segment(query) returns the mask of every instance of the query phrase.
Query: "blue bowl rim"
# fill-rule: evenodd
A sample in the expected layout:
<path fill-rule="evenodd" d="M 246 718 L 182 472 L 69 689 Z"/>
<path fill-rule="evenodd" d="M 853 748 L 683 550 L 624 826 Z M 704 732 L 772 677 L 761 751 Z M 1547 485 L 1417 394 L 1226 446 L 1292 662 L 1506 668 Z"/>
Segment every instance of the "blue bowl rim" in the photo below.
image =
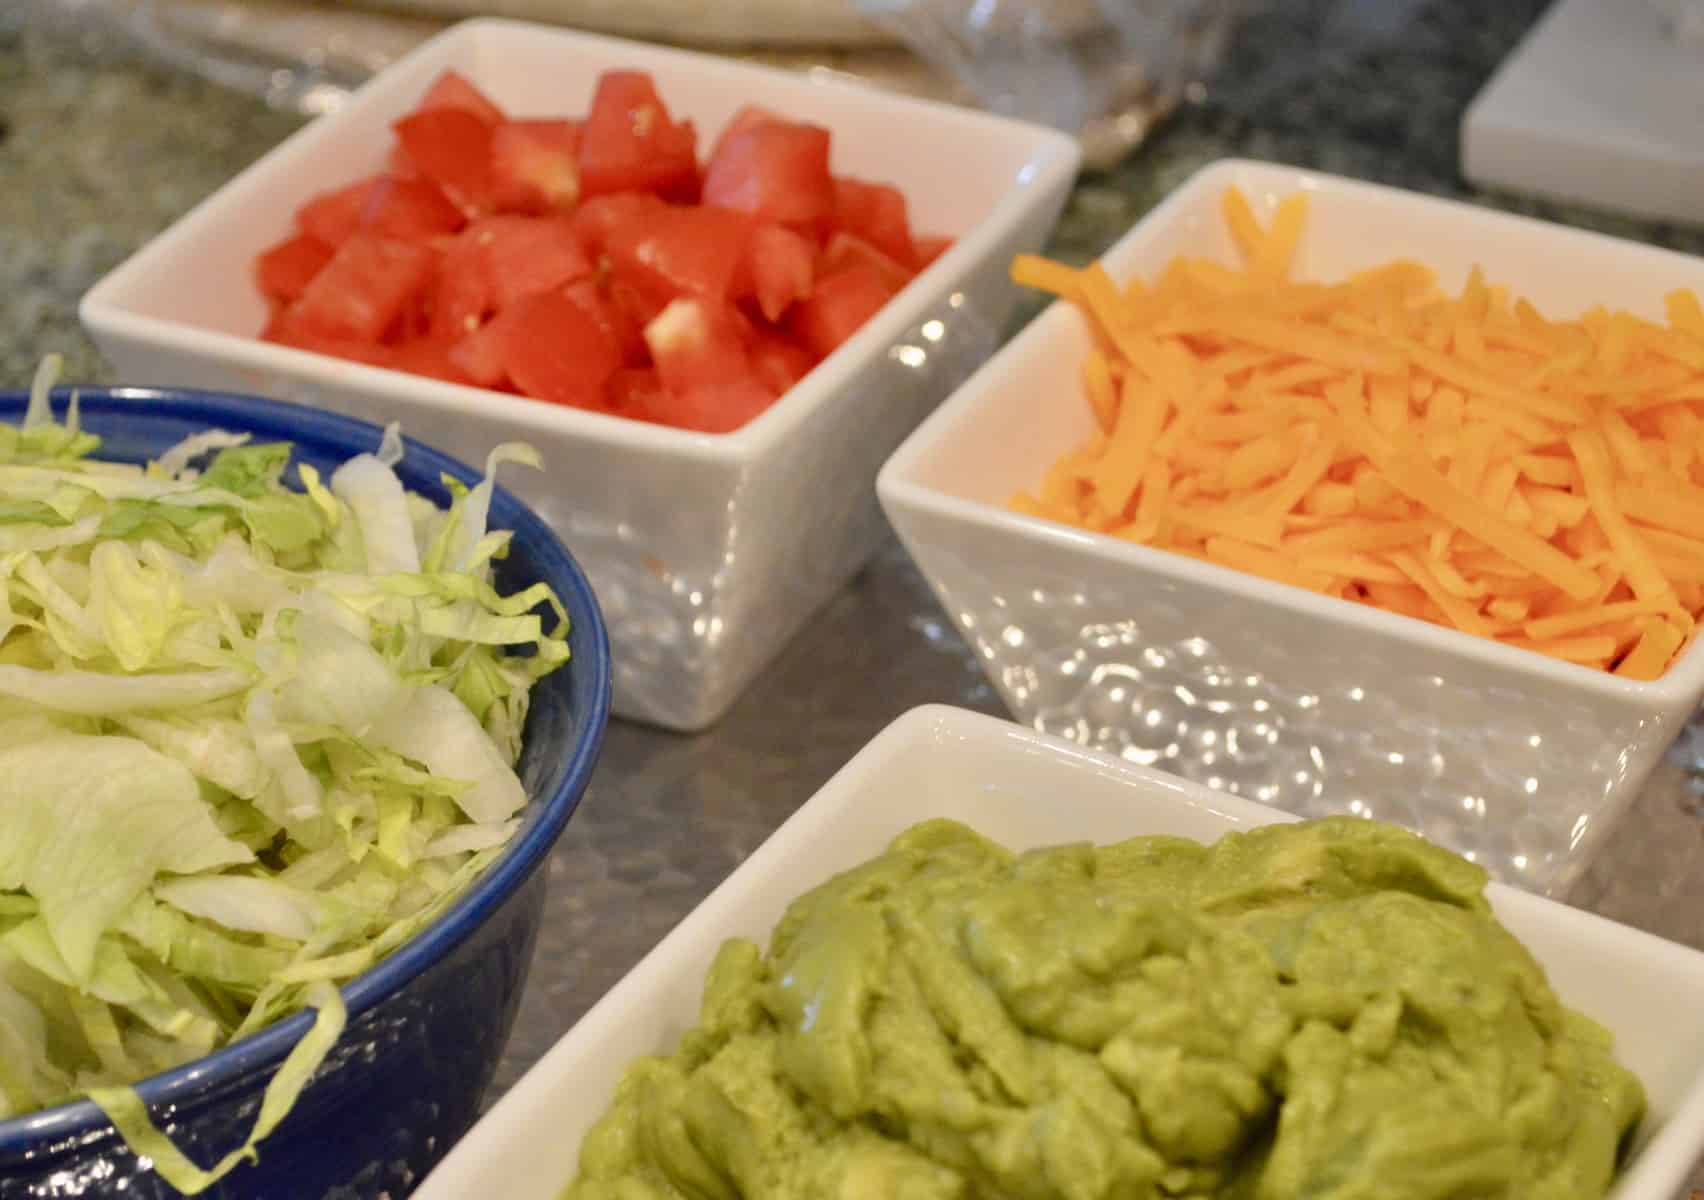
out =
<path fill-rule="evenodd" d="M 542 863 L 585 793 L 601 748 L 611 702 L 612 674 L 607 630 L 589 580 L 547 522 L 501 485 L 494 489 L 491 511 L 492 526 L 523 532 L 543 548 L 544 564 L 553 578 L 560 578 L 559 596 L 591 643 L 591 654 L 576 654 L 567 669 L 592 673 L 592 705 L 583 717 L 567 767 L 555 792 L 543 798 L 540 818 L 523 826 L 501 857 L 438 917 L 378 963 L 339 988 L 351 1020 L 396 993 L 462 942 L 520 887 Z M 241 428 L 262 437 L 376 447 L 382 428 L 368 421 L 292 403 L 241 394 L 197 389 L 122 386 L 54 389 L 56 412 L 75 390 L 82 413 L 138 415 L 137 404 L 169 405 L 174 416 Z M 315 1015 L 303 1009 L 210 1054 L 137 1082 L 136 1089 L 150 1110 L 178 1107 L 280 1062 L 310 1027 Z M 92 1100 L 81 1099 L 0 1121 L 0 1156 L 13 1156 L 117 1132 Z M 446 474 L 472 485 L 483 473 L 405 435 L 405 461 L 434 478 Z M 28 396 L 19 391 L 0 391 L 0 415 L 21 412 Z"/>

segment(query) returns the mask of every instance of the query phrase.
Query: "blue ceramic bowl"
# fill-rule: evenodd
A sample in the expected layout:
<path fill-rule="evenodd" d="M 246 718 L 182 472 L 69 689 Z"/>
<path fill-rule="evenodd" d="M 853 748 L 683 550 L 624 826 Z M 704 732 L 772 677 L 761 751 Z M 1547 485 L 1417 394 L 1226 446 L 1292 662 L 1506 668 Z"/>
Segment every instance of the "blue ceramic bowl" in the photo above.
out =
<path fill-rule="evenodd" d="M 260 1146 L 260 1163 L 239 1168 L 204 1196 L 278 1199 L 401 1197 L 471 1125 L 512 1026 L 542 911 L 547 873 L 538 869 L 584 793 L 600 748 L 608 715 L 611 674 L 606 632 L 594 595 L 577 565 L 541 518 L 499 487 L 491 508 L 491 525 L 515 531 L 509 556 L 498 566 L 497 584 L 506 593 L 542 580 L 554 588 L 571 616 L 570 663 L 535 686 L 519 770 L 530 800 L 522 826 L 504 854 L 432 925 L 342 990 L 351 1017 L 345 1034 L 286 1119 Z M 190 434 L 213 426 L 295 444 L 297 458 L 327 472 L 353 455 L 376 448 L 382 431 L 368 423 L 280 402 L 209 392 L 120 388 L 81 390 L 82 424 L 104 438 L 99 457 L 143 462 Z M 163 1197 L 179 1195 L 131 1153 L 97 1107 L 83 1100 L 0 1123 L 0 1198 L 91 1196 Z M 241 1143 L 254 1119 L 265 1083 L 312 1021 L 300 1012 L 236 1044 L 138 1085 L 156 1121 L 197 1161 L 208 1165 Z M 405 485 L 443 505 L 449 501 L 442 474 L 473 484 L 480 473 L 411 440 L 397 469 Z M 0 392 L 0 421 L 19 422 L 26 397 Z"/>

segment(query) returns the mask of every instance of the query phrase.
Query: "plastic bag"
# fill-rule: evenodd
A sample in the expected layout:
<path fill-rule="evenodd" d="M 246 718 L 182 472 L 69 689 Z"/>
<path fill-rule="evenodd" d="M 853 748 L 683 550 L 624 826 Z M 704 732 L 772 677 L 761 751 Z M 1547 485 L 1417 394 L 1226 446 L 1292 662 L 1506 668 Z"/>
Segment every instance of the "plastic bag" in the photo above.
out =
<path fill-rule="evenodd" d="M 909 93 L 956 101 L 1036 121 L 1081 135 L 1089 165 L 1109 165 L 1131 150 L 1180 98 L 1188 85 L 1211 69 L 1241 0 L 823 0 L 849 9 L 840 18 L 891 36 L 889 44 L 867 34 L 842 45 L 801 46 L 796 28 L 777 40 L 755 24 L 744 47 L 729 45 L 731 11 L 700 39 L 728 52 L 798 69 L 824 69 Z M 311 114 L 334 110 L 363 80 L 460 16 L 513 8 L 483 0 L 438 0 L 405 14 L 350 4 L 324 5 L 305 0 L 22 0 L 32 17 L 123 38 L 174 65 L 262 97 L 279 107 Z M 529 0 L 528 14 L 589 18 L 603 10 L 572 0 Z M 681 36 L 691 41 L 694 27 L 686 21 Z M 647 0 L 651 8 L 685 0 Z"/>

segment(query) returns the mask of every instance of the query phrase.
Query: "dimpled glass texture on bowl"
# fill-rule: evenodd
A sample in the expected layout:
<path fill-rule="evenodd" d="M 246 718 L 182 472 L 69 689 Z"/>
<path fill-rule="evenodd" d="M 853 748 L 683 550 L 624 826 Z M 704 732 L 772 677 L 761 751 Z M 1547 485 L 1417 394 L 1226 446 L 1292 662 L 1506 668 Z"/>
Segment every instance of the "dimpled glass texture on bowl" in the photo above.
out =
<path fill-rule="evenodd" d="M 227 1200 L 362 1200 L 406 1194 L 474 1121 L 514 1019 L 545 900 L 544 857 L 581 799 L 601 745 L 611 690 L 608 645 L 592 591 L 569 554 L 542 521 L 501 486 L 492 497 L 491 525 L 515 531 L 509 556 L 497 567 L 496 584 L 505 594 L 542 579 L 556 589 L 571 617 L 570 662 L 535 686 L 518 769 L 530 803 L 510 847 L 434 923 L 342 990 L 350 1015 L 348 1028 L 284 1122 L 260 1145 L 259 1164 L 242 1166 L 202 1195 Z M 143 462 L 189 434 L 214 427 L 295 443 L 296 457 L 327 473 L 352 456 L 376 448 L 381 431 L 371 424 L 281 403 L 220 394 L 121 388 L 80 391 L 82 424 L 105 439 L 98 456 Z M 179 1195 L 130 1152 L 93 1103 L 83 1101 L 0 1122 L 0 1200 L 38 1200 L 80 1196 L 173 1197 Z M 138 1087 L 155 1120 L 195 1160 L 206 1165 L 241 1143 L 253 1122 L 266 1081 L 312 1020 L 301 1012 L 201 1060 L 150 1078 Z M 397 470 L 405 485 L 444 505 L 443 473 L 471 485 L 481 473 L 410 440 Z M 25 396 L 0 392 L 0 420 L 17 423 Z M 67 393 L 59 392 L 54 409 L 62 415 Z"/>
<path fill-rule="evenodd" d="M 1016 719 L 1039 729 L 1305 816 L 1345 813 L 1396 821 L 1477 860 L 1504 882 L 1556 894 L 1572 884 L 1704 695 L 1704 648 L 1694 644 L 1659 681 L 1639 683 L 1125 541 L 1015 514 L 1005 503 L 1016 490 L 1036 488 L 1047 465 L 1087 439 L 1092 421 L 1078 379 L 1089 338 L 1080 313 L 1056 304 L 999 353 L 909 438 L 883 469 L 877 491 L 899 535 Z M 1309 192 L 1311 213 L 1296 255 L 1298 278 L 1325 281 L 1402 256 L 1429 264 L 1446 290 L 1458 289 L 1474 264 L 1554 317 L 1573 316 L 1597 302 L 1661 320 L 1665 292 L 1704 280 L 1704 263 L 1689 256 L 1415 194 L 1279 166 L 1231 160 L 1205 169 L 1175 192 L 1104 256 L 1114 278 L 1152 277 L 1178 253 L 1237 261 L 1218 208 L 1225 187 L 1237 183 L 1264 217 L 1293 190 Z"/>

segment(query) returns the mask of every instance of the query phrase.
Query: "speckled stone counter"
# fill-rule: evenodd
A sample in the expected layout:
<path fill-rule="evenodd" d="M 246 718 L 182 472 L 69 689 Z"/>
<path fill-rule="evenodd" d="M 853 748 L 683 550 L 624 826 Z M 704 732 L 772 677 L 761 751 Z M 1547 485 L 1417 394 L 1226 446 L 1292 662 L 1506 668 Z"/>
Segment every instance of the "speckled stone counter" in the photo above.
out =
<path fill-rule="evenodd" d="M 1000 707 L 968 652 L 895 542 L 779 658 L 716 729 L 687 738 L 616 722 L 590 795 L 551 859 L 551 908 L 516 1033 L 497 1080 L 508 1086 L 599 996 L 881 726 L 916 703 L 946 701 L 994 713 Z M 1233 39 L 1218 78 L 1121 168 L 1082 179 L 1055 240 L 1054 252 L 1079 261 L 1097 254 L 1178 182 L 1213 158 L 1234 154 L 1281 161 L 1488 203 L 1695 252 L 1704 252 L 1704 231 L 1667 228 L 1473 191 L 1458 178 L 1456 137 L 1463 107 L 1544 6 L 1537 0 L 1285 0 L 1248 19 Z M 299 119 L 198 80 L 152 67 L 111 42 L 60 28 L 32 28 L 0 8 L 0 378 L 21 386 L 45 350 L 65 353 L 73 380 L 108 382 L 113 377 L 75 325 L 76 300 L 102 273 L 297 126 Z M 1611 916 L 1704 947 L 1704 737 L 1688 734 L 1572 898 Z"/>

